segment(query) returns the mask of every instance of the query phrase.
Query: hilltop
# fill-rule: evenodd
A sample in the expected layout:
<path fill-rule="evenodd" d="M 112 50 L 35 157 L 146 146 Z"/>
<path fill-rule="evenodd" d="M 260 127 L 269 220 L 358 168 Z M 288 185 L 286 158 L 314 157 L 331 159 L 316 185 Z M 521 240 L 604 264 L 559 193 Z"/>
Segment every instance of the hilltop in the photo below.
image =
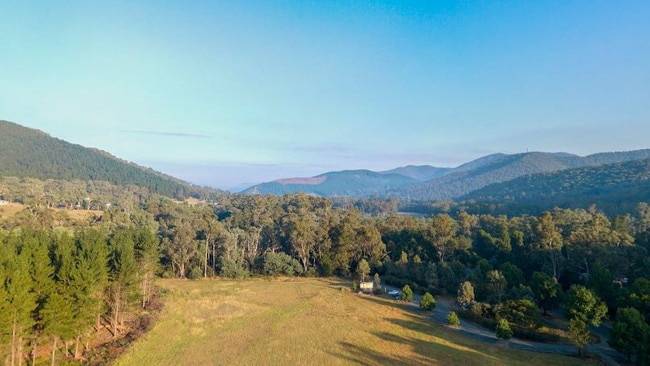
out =
<path fill-rule="evenodd" d="M 0 120 L 0 177 L 34 178 L 41 180 L 49 179 L 70 181 L 74 180 L 89 181 L 103 181 L 120 186 L 134 185 L 146 189 L 150 192 L 173 198 L 185 198 L 205 189 L 153 170 L 118 158 L 104 151 L 75 144 L 53 137 L 42 131 L 25 127 L 11 122 Z"/>

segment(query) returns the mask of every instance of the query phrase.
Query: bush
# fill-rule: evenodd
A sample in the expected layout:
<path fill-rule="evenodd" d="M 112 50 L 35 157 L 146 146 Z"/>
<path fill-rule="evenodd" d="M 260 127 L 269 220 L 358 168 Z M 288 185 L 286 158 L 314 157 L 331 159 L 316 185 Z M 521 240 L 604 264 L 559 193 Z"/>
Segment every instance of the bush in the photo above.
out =
<path fill-rule="evenodd" d="M 509 321 L 504 318 L 498 320 L 495 331 L 497 337 L 501 339 L 508 340 L 513 337 L 513 331 L 510 326 Z"/>
<path fill-rule="evenodd" d="M 409 301 L 409 302 L 413 300 L 413 293 L 409 285 L 405 285 L 402 289 L 400 296 L 400 299 L 404 301 Z"/>
<path fill-rule="evenodd" d="M 285 275 L 292 276 L 303 272 L 302 266 L 300 264 L 296 259 L 284 253 L 280 252 L 281 253 L 268 252 L 264 257 L 263 270 L 264 274 L 273 276 L 276 275 Z"/>
<path fill-rule="evenodd" d="M 240 279 L 245 278 L 249 276 L 249 272 L 243 268 L 243 264 L 241 260 L 236 260 L 221 256 L 219 261 L 221 266 L 220 271 L 220 275 L 226 277 Z"/>
<path fill-rule="evenodd" d="M 195 279 L 202 278 L 203 276 L 203 271 L 201 268 L 194 266 L 196 267 L 192 267 L 187 276 L 190 279 Z"/>
<path fill-rule="evenodd" d="M 436 303 L 435 299 L 431 294 L 427 292 L 422 297 L 420 303 L 420 308 L 423 310 L 427 311 L 431 311 L 436 307 Z"/>
<path fill-rule="evenodd" d="M 447 317 L 447 321 L 448 325 L 455 326 L 459 326 L 460 324 L 460 319 L 459 319 L 457 314 L 453 311 L 450 311 Z"/>
<path fill-rule="evenodd" d="M 546 342 L 550 343 L 559 341 L 561 337 L 559 334 L 546 331 L 542 329 L 537 330 L 537 329 L 521 327 L 514 324 L 509 324 L 513 332 L 513 336 L 519 339 L 541 342 Z M 471 310 L 461 311 L 458 314 L 464 319 L 480 325 L 487 328 L 495 329 L 497 325 L 497 320 L 493 318 L 489 318 L 478 315 Z"/>

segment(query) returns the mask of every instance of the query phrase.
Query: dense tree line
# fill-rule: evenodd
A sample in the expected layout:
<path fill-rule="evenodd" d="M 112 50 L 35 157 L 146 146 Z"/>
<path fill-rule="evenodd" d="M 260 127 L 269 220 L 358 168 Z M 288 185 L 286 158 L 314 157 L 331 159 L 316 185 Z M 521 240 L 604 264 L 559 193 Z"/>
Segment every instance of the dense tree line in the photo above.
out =
<path fill-rule="evenodd" d="M 536 332 L 540 317 L 562 305 L 570 321 L 570 335 L 581 351 L 589 343 L 588 327 L 607 317 L 615 321 L 611 344 L 640 363 L 647 359 L 648 321 L 650 317 L 650 206 L 644 202 L 629 214 L 609 217 L 594 208 L 587 210 L 557 209 L 537 215 L 503 216 L 441 213 L 430 217 L 416 217 L 388 214 L 373 216 L 362 214 L 359 203 L 334 203 L 328 199 L 298 194 L 284 196 L 224 195 L 207 204 L 190 205 L 154 195 L 139 198 L 130 205 L 112 205 L 93 221 L 73 224 L 65 220 L 47 219 L 55 214 L 45 206 L 25 208 L 26 212 L 0 222 L 2 290 L 0 296 L 3 357 L 9 364 L 29 355 L 35 347 L 54 344 L 55 357 L 81 357 L 86 339 L 101 326 L 118 336 L 126 331 L 125 314 L 148 303 L 154 274 L 182 278 L 221 276 L 241 278 L 253 275 L 356 276 L 380 275 L 384 281 L 399 286 L 407 285 L 416 292 L 455 295 L 466 312 L 505 329 L 504 318 L 516 337 Z M 74 304 L 67 313 L 58 304 Z M 52 315 L 64 321 L 51 323 Z"/>
<path fill-rule="evenodd" d="M 52 363 L 61 358 L 81 359 L 93 334 L 103 328 L 108 329 L 115 338 L 126 332 L 125 315 L 135 308 L 147 305 L 151 280 L 159 261 L 159 246 L 155 231 L 145 226 L 139 228 L 104 225 L 94 228 L 86 228 L 75 231 L 65 230 L 41 230 L 19 229 L 0 233 L 0 345 L 0 358 L 7 364 L 21 364 L 25 358 L 36 358 L 39 347 L 46 345 L 51 351 Z"/>
<path fill-rule="evenodd" d="M 74 180 L 89 181 L 103 181 L 114 185 L 125 186 L 129 185 L 142 187 L 153 193 L 181 199 L 209 190 L 204 188 L 193 186 L 176 178 L 137 165 L 117 158 L 104 151 L 88 148 L 51 137 L 43 132 L 25 127 L 9 122 L 0 120 L 0 177 L 27 177 L 45 180 L 49 179 L 70 181 Z"/>

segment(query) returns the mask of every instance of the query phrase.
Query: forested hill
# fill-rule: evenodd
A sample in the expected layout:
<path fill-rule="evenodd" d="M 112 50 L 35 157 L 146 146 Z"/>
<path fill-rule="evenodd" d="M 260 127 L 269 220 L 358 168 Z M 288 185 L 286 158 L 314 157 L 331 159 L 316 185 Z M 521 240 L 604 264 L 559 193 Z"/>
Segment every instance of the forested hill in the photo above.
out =
<path fill-rule="evenodd" d="M 568 169 L 583 167 L 591 167 L 650 158 L 650 149 L 633 151 L 601 153 L 582 157 L 565 153 L 532 152 L 510 155 L 496 154 L 481 158 L 452 170 L 444 176 L 416 184 L 402 187 L 390 194 L 401 198 L 422 201 L 455 199 L 492 184 L 507 182 L 517 178 L 533 174 L 558 172 Z"/>
<path fill-rule="evenodd" d="M 254 186 L 244 191 L 243 193 L 250 194 L 269 194 L 280 195 L 300 192 L 330 197 L 336 196 L 357 197 L 380 196 L 385 196 L 388 191 L 404 185 L 419 182 L 416 179 L 399 174 L 384 173 L 380 173 L 367 170 L 348 170 L 350 171 L 331 172 L 309 178 L 299 178 L 283 179 Z"/>
<path fill-rule="evenodd" d="M 146 188 L 151 192 L 170 197 L 182 198 L 191 194 L 194 189 L 191 185 L 175 178 L 119 159 L 101 150 L 88 148 L 52 137 L 41 131 L 24 127 L 14 123 L 0 120 L 0 176 L 12 176 L 22 178 L 53 179 L 62 180 L 105 181 L 118 185 L 134 185 Z"/>
<path fill-rule="evenodd" d="M 570 169 L 549 173 L 527 175 L 507 182 L 491 185 L 475 191 L 459 199 L 461 201 L 472 201 L 491 207 L 489 212 L 496 213 L 501 212 L 510 214 L 529 213 L 537 213 L 557 207 L 566 208 L 584 208 L 596 203 L 598 208 L 610 214 L 620 214 L 633 211 L 638 203 L 650 201 L 650 158 L 619 163 Z"/>

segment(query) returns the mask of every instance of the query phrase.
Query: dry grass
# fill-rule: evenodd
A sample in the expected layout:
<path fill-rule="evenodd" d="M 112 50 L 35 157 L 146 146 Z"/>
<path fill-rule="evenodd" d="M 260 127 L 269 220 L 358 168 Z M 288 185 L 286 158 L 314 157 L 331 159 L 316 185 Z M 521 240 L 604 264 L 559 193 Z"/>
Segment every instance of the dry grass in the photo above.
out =
<path fill-rule="evenodd" d="M 10 217 L 14 215 L 18 212 L 23 210 L 25 207 L 24 205 L 16 203 L 6 203 L 8 204 L 1 205 L 0 208 L 0 219 L 4 219 Z"/>
<path fill-rule="evenodd" d="M 60 208 L 52 208 L 51 211 L 56 212 L 63 212 L 71 219 L 80 222 L 86 222 L 92 218 L 100 217 L 104 212 L 100 210 L 76 210 Z M 0 220 L 7 219 L 15 215 L 19 212 L 24 210 L 28 207 L 19 203 L 15 203 L 11 202 L 0 206 Z"/>
<path fill-rule="evenodd" d="M 162 280 L 158 283 L 167 291 L 165 309 L 160 319 L 150 332 L 138 340 L 116 364 L 123 365 L 339 365 L 347 364 L 380 365 L 558 365 L 583 364 L 578 359 L 560 356 L 526 353 L 488 345 L 459 335 L 454 331 L 430 322 L 425 314 L 414 308 L 386 298 L 354 294 L 340 289 L 350 286 L 335 279 L 290 279 L 234 281 L 216 280 L 195 281 L 179 280 Z"/>

